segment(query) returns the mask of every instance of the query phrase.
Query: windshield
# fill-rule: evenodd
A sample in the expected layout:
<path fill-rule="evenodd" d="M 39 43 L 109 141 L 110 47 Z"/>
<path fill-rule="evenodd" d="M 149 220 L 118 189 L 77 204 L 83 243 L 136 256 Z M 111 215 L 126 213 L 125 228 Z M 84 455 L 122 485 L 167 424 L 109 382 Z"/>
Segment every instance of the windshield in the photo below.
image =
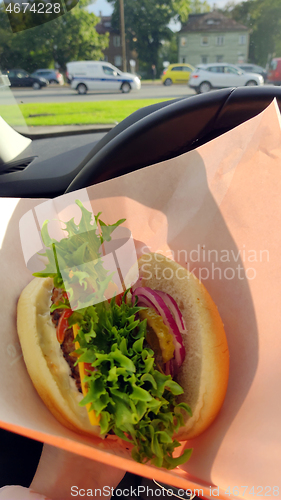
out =
<path fill-rule="evenodd" d="M 96 126 L 105 125 L 113 127 L 131 113 L 141 107 L 157 102 L 180 97 L 186 97 L 203 91 L 203 87 L 192 85 L 191 71 L 167 71 L 171 64 L 186 64 L 193 68 L 203 64 L 223 63 L 237 65 L 250 64 L 244 72 L 261 74 L 266 82 L 267 70 L 277 68 L 276 58 L 281 56 L 281 30 L 277 29 L 281 14 L 281 3 L 277 0 L 252 0 L 228 2 L 224 0 L 165 0 L 157 1 L 111 0 L 50 1 L 12 2 L 6 0 L 0 4 L 0 70 L 9 76 L 10 87 L 1 85 L 1 115 L 12 127 L 29 127 L 29 133 L 42 127 Z M 238 85 L 239 81 L 233 79 L 228 85 Z M 232 70 L 233 78 L 238 71 Z"/>
<path fill-rule="evenodd" d="M 28 128 L 26 122 L 22 113 L 15 97 L 10 87 L 9 76 L 9 72 L 4 72 L 4 74 L 0 75 L 0 117 L 4 120 L 12 127 L 18 130 L 22 133 L 27 134 L 28 132 Z"/>
<path fill-rule="evenodd" d="M 277 60 L 272 60 L 270 64 L 270 69 L 274 71 L 275 69 L 276 71 L 277 65 Z"/>

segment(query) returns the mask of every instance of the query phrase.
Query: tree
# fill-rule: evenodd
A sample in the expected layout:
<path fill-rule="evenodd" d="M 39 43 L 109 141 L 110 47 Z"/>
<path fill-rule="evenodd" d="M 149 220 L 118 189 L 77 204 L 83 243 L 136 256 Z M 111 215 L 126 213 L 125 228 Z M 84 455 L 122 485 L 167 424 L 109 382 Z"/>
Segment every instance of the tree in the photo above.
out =
<path fill-rule="evenodd" d="M 166 40 L 170 40 L 172 36 L 172 32 L 168 26 L 169 22 L 176 13 L 174 9 L 173 0 L 124 0 L 125 26 L 127 40 L 129 40 L 130 48 L 137 51 L 141 67 L 147 74 L 151 74 L 153 64 L 159 71 L 159 51 L 162 45 L 162 41 Z M 114 6 L 114 10 L 112 18 L 112 26 L 119 30 L 120 24 L 119 0 L 110 0 Z"/>
<path fill-rule="evenodd" d="M 263 66 L 267 63 L 269 58 L 274 54 L 281 56 L 281 4 L 280 0 L 248 0 L 236 5 L 230 2 L 224 12 L 237 21 L 249 27 L 251 31 L 250 36 L 249 59 L 252 62 Z"/>
<path fill-rule="evenodd" d="M 191 0 L 190 7 L 190 13 L 205 13 L 210 12 L 211 8 L 207 1 L 205 0 Z"/>
<path fill-rule="evenodd" d="M 171 40 L 167 41 L 163 41 L 159 53 L 159 62 L 161 66 L 162 68 L 163 66 L 163 62 L 166 61 L 170 63 L 171 64 L 177 63 L 178 61 L 178 47 L 177 34 L 173 32 Z"/>
<path fill-rule="evenodd" d="M 126 39 L 128 40 L 131 50 L 137 50 L 140 65 L 140 69 L 144 71 L 148 77 L 152 75 L 152 65 L 156 66 L 158 75 L 161 70 L 163 58 L 167 57 L 169 52 L 169 60 L 175 60 L 175 37 L 168 25 L 173 18 L 182 23 L 187 21 L 190 12 L 204 12 L 210 10 L 206 0 L 124 0 L 124 8 Z M 113 5 L 114 9 L 112 20 L 112 26 L 119 31 L 120 27 L 120 11 L 119 0 L 107 0 Z"/>
<path fill-rule="evenodd" d="M 88 12 L 85 8 L 88 3 L 88 0 L 80 0 L 79 4 L 70 11 L 54 20 L 31 29 L 24 30 L 13 34 L 9 26 L 8 18 L 2 6 L 0 9 L 0 69 L 8 69 L 16 67 L 25 69 L 31 72 L 40 67 L 52 67 L 56 62 L 63 71 L 66 67 L 66 63 L 72 60 L 98 60 L 103 58 L 103 51 L 108 45 L 108 35 L 100 35 L 96 32 L 95 27 L 98 22 L 98 18 L 93 14 Z M 29 20 L 27 16 L 26 23 Z"/>

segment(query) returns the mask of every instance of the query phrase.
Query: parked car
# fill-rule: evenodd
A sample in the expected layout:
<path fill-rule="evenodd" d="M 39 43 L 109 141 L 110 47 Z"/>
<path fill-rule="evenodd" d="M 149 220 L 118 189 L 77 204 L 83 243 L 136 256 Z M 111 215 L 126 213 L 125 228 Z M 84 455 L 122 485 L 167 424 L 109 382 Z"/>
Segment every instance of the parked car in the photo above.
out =
<path fill-rule="evenodd" d="M 8 76 L 10 81 L 11 87 L 31 87 L 36 90 L 40 89 L 45 86 L 48 85 L 48 81 L 44 78 L 40 77 L 36 77 L 32 76 L 24 70 L 22 69 L 11 69 L 6 72 L 7 76 Z"/>
<path fill-rule="evenodd" d="M 180 64 L 173 64 L 169 65 L 167 69 L 164 70 L 161 76 L 161 79 L 163 84 L 168 86 L 173 84 L 182 83 L 187 83 L 190 77 L 190 75 L 194 70 L 195 68 L 188 64 L 182 63 Z"/>
<path fill-rule="evenodd" d="M 133 89 L 139 90 L 141 87 L 141 83 L 139 77 L 133 74 L 122 72 L 117 68 L 111 64 L 103 61 L 79 61 L 67 63 L 67 77 L 70 82 L 71 88 L 75 89 L 80 94 L 86 94 L 88 90 L 106 90 L 111 91 L 120 90 L 124 93 L 128 93 Z"/>
<path fill-rule="evenodd" d="M 270 63 L 268 72 L 267 77 L 267 82 L 276 85 L 281 85 L 281 57 L 279 58 L 273 58 Z"/>
<path fill-rule="evenodd" d="M 49 69 L 39 69 L 37 70 L 31 74 L 31 76 L 38 77 L 42 77 L 46 79 L 51 84 L 53 83 L 63 85 L 64 83 L 64 78 L 62 74 L 57 70 Z"/>
<path fill-rule="evenodd" d="M 258 65 L 252 64 L 248 64 L 244 63 L 246 64 L 237 64 L 237 66 L 245 72 L 248 73 L 253 73 L 262 75 L 263 79 L 264 77 L 264 82 L 266 81 L 267 77 L 267 70 L 264 68 Z"/>
<path fill-rule="evenodd" d="M 203 93 L 208 92 L 213 89 L 218 89 L 230 87 L 249 86 L 264 85 L 264 80 L 262 76 L 258 74 L 245 72 L 235 65 L 223 63 L 214 63 L 212 64 L 204 64 L 198 66 L 195 71 L 191 74 L 190 79 L 188 84 L 190 88 L 192 88 L 198 93 Z"/>

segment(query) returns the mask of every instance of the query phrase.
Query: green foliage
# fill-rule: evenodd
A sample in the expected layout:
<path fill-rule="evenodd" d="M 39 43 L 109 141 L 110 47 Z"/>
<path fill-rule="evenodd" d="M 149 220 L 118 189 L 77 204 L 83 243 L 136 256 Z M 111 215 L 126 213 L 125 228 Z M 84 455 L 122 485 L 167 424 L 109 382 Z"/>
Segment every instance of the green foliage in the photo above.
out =
<path fill-rule="evenodd" d="M 163 61 L 169 61 L 170 65 L 178 62 L 178 37 L 177 33 L 173 33 L 171 39 L 163 42 L 161 48 L 159 52 L 159 63 L 160 61 L 163 67 Z"/>
<path fill-rule="evenodd" d="M 281 4 L 280 0 L 248 0 L 238 4 L 229 3 L 224 13 L 230 16 L 237 21 L 247 26 L 251 29 L 250 37 L 249 60 L 254 63 L 264 66 L 274 54 L 281 57 Z"/>
<path fill-rule="evenodd" d="M 178 20 L 185 24 L 188 19 L 188 15 L 191 13 L 202 13 L 209 12 L 211 9 L 210 5 L 208 4 L 207 0 L 189 0 L 188 2 L 185 0 L 173 0 L 174 6 L 174 8 L 177 13 Z"/>
<path fill-rule="evenodd" d="M 170 20 L 174 17 L 176 13 L 173 0 L 124 0 L 124 9 L 126 37 L 129 40 L 131 49 L 136 49 L 139 59 L 142 64 L 144 70 L 151 75 L 151 68 L 154 63 L 157 69 L 159 65 L 158 57 L 160 49 L 162 45 L 162 41 L 171 39 L 172 33 L 168 26 Z M 109 0 L 114 6 L 114 10 L 112 18 L 112 25 L 118 30 L 120 26 L 120 20 L 119 1 L 115 0 Z"/>
<path fill-rule="evenodd" d="M 98 22 L 98 18 L 93 14 L 88 12 L 85 8 L 88 2 L 84 0 L 81 0 L 77 6 L 67 13 L 56 19 L 31 29 L 24 30 L 17 33 L 12 33 L 7 15 L 2 4 L 0 8 L 0 69 L 22 68 L 30 72 L 43 67 L 54 67 L 54 63 L 57 62 L 62 70 L 66 70 L 66 63 L 72 60 L 98 60 L 103 58 L 103 51 L 108 45 L 108 35 L 100 35 L 95 31 L 95 26 Z M 23 18 L 19 19 L 19 23 L 24 21 L 27 26 L 32 19 L 32 13 L 25 14 L 25 21 Z M 45 14 L 42 14 L 42 23 Z"/>
<path fill-rule="evenodd" d="M 191 0 L 190 7 L 190 13 L 203 13 L 210 12 L 211 8 L 207 1 L 205 0 Z"/>
<path fill-rule="evenodd" d="M 84 380 L 89 386 L 88 392 L 79 405 L 91 404 L 91 407 L 100 418 L 101 435 L 112 431 L 121 438 L 133 445 L 132 456 L 137 462 L 144 463 L 149 461 L 156 466 L 172 469 L 188 460 L 193 450 L 187 449 L 178 459 L 172 456 L 174 449 L 180 445 L 172 436 L 183 423 L 182 409 L 192 416 L 190 407 L 184 403 L 176 404 L 176 397 L 184 391 L 172 378 L 161 373 L 155 369 L 154 352 L 144 344 L 146 333 L 146 320 L 141 322 L 136 315 L 141 308 L 123 301 L 118 306 L 113 298 L 110 304 L 105 302 L 86 309 L 83 315 L 77 314 L 69 323 L 77 322 L 80 329 L 76 338 L 81 347 L 76 351 L 79 356 L 79 362 L 90 363 L 93 370 L 88 372 Z"/>

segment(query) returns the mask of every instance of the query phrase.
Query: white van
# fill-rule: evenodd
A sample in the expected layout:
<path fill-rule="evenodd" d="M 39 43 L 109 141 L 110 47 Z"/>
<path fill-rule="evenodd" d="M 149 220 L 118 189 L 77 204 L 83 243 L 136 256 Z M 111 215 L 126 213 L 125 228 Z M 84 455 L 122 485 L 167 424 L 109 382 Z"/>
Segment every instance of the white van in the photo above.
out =
<path fill-rule="evenodd" d="M 68 63 L 67 64 L 67 77 L 71 84 L 71 88 L 75 89 L 80 94 L 86 94 L 88 90 L 107 90 L 109 91 L 120 90 L 124 93 L 128 93 L 131 89 L 135 89 L 139 90 L 141 88 L 141 84 L 140 80 L 137 76 L 130 73 L 126 73 L 122 72 L 117 68 L 109 63 L 102 61 L 77 61 Z"/>

